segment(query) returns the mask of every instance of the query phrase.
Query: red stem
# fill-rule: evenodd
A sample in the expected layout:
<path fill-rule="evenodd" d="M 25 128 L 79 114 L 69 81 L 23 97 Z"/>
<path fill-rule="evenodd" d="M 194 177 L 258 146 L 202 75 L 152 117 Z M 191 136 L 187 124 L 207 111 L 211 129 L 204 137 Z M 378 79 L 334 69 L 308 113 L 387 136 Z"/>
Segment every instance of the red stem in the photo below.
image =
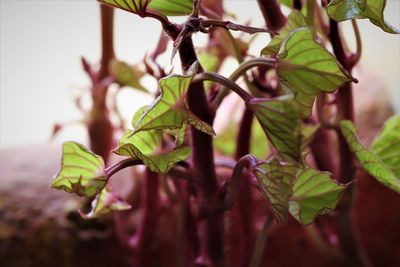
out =
<path fill-rule="evenodd" d="M 263 15 L 266 24 L 268 29 L 269 29 L 276 32 L 280 30 L 285 24 L 287 19 L 286 18 L 281 11 L 279 3 L 275 0 L 257 0 L 260 9 Z"/>

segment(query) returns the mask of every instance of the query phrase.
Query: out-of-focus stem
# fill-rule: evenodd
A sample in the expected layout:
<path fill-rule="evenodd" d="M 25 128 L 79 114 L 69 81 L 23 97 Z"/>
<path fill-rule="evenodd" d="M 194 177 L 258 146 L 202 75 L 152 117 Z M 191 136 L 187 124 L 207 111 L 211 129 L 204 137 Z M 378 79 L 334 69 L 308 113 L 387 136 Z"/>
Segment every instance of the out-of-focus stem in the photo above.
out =
<path fill-rule="evenodd" d="M 263 15 L 266 24 L 268 29 L 278 32 L 285 24 L 287 20 L 286 18 L 281 11 L 279 3 L 275 0 L 257 0 L 260 9 Z"/>
<path fill-rule="evenodd" d="M 265 221 L 263 227 L 260 232 L 256 241 L 256 243 L 253 252 L 252 258 L 249 266 L 252 267 L 259 267 L 261 262 L 264 250 L 268 235 L 269 232 L 273 221 L 273 217 L 270 213 L 270 215 L 266 215 L 268 216 Z"/>

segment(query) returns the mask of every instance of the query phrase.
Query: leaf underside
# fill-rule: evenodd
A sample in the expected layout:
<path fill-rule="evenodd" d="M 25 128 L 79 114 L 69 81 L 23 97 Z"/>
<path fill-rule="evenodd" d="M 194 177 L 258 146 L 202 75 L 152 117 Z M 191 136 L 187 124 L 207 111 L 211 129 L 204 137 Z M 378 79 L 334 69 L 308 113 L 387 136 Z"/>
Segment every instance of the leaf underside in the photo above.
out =
<path fill-rule="evenodd" d="M 163 14 L 167 16 L 181 16 L 188 15 L 190 14 L 192 10 L 193 2 L 192 0 L 152 0 L 149 5 L 149 8 L 158 11 Z"/>
<path fill-rule="evenodd" d="M 135 13 L 141 15 L 145 11 L 147 6 L 151 0 L 98 0 L 101 2 L 112 6 L 126 11 L 128 12 Z"/>

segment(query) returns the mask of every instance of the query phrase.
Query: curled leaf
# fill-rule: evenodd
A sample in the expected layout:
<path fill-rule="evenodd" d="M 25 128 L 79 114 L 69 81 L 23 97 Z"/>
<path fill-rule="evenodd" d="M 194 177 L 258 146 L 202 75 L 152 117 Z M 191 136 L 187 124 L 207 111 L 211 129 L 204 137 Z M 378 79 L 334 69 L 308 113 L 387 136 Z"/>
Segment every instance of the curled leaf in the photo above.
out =
<path fill-rule="evenodd" d="M 134 13 L 139 15 L 142 16 L 148 5 L 152 0 L 97 0 L 100 2 L 110 5 L 114 7 L 119 8 L 128 12 Z"/>
<path fill-rule="evenodd" d="M 192 0 L 152 0 L 149 5 L 149 8 L 158 11 L 163 14 L 167 16 L 183 16 L 188 15 L 190 14 L 192 10 L 193 2 Z"/>
<path fill-rule="evenodd" d="M 65 142 L 62 147 L 62 164 L 61 169 L 57 175 L 53 179 L 51 183 L 51 187 L 71 193 L 73 192 L 80 196 L 84 196 L 91 197 L 97 194 L 106 186 L 107 180 L 104 169 L 105 168 L 103 159 L 99 156 L 91 152 L 81 145 L 74 142 Z"/>

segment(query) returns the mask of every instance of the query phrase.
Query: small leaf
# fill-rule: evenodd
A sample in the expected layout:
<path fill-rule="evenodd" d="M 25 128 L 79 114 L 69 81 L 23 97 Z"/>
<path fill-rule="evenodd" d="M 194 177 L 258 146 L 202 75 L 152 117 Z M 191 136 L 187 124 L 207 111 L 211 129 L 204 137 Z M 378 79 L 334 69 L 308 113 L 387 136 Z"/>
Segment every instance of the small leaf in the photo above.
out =
<path fill-rule="evenodd" d="M 80 196 L 86 196 L 91 197 L 97 194 L 106 186 L 107 180 L 104 169 L 105 168 L 103 159 L 99 156 L 87 150 L 86 148 L 79 144 L 74 142 L 65 142 L 62 147 L 62 164 L 61 169 L 57 175 L 53 179 L 51 183 L 51 187 L 71 193 L 73 192 Z"/>
<path fill-rule="evenodd" d="M 185 123 L 193 126 L 193 127 L 210 135 L 215 135 L 215 133 L 211 126 L 202 121 L 189 111 L 185 100 L 190 83 L 195 74 L 197 73 L 198 64 L 196 61 L 188 71 L 186 75 L 177 75 L 175 74 L 167 77 L 160 80 L 160 95 L 156 99 L 142 115 L 138 121 L 133 124 L 136 132 L 142 131 L 168 129 L 173 130 L 182 128 Z"/>
<path fill-rule="evenodd" d="M 254 111 L 255 115 L 263 128 L 266 135 L 284 160 L 292 162 L 297 162 L 301 160 L 301 114 L 297 107 L 294 103 L 292 97 L 285 97 L 273 99 L 260 99 L 254 98 L 248 103 L 248 107 Z"/>
<path fill-rule="evenodd" d="M 390 168 L 395 175 L 400 178 L 400 115 L 395 115 L 386 121 L 384 126 L 379 133 L 375 138 L 371 146 L 372 151 L 377 154 L 386 166 Z"/>
<path fill-rule="evenodd" d="M 289 205 L 289 211 L 294 218 L 302 224 L 307 225 L 313 222 L 314 219 L 319 215 L 326 214 L 335 208 L 342 193 L 346 187 L 345 185 L 339 184 L 334 181 L 327 172 L 321 172 L 307 166 L 297 173 L 297 177 L 293 185 L 293 194 L 290 198 Z"/>
<path fill-rule="evenodd" d="M 126 63 L 121 61 L 115 60 L 113 60 L 110 64 L 110 73 L 116 83 L 118 83 L 121 87 L 126 86 L 127 86 L 141 90 L 141 91 L 148 92 L 148 90 L 140 83 L 140 79 L 144 76 L 144 72 L 135 66 L 130 66 Z"/>
<path fill-rule="evenodd" d="M 96 218 L 114 211 L 128 210 L 132 206 L 125 202 L 114 192 L 111 192 L 106 186 L 95 198 L 91 204 L 91 210 L 88 214 L 84 214 L 80 212 L 81 216 L 86 219 L 91 219 Z"/>
<path fill-rule="evenodd" d="M 400 193 L 400 179 L 391 171 L 389 167 L 385 165 L 379 157 L 374 153 L 370 151 L 363 145 L 361 143 L 357 137 L 355 127 L 351 121 L 342 121 L 340 124 L 342 133 L 348 144 L 351 150 L 355 155 L 364 170 L 376 178 L 379 182 L 395 191 Z"/>
<path fill-rule="evenodd" d="M 129 12 L 138 14 L 138 15 L 142 16 L 147 6 L 151 0 L 98 0 L 98 1 Z"/>
<path fill-rule="evenodd" d="M 261 51 L 261 55 L 276 55 L 279 51 L 281 44 L 293 30 L 298 29 L 296 28 L 307 26 L 307 23 L 305 18 L 302 13 L 298 10 L 293 10 L 289 16 L 288 17 L 286 25 L 279 31 L 279 35 L 275 35 L 267 46 Z"/>
<path fill-rule="evenodd" d="M 396 34 L 400 33 L 400 31 L 392 26 L 387 24 L 384 19 L 384 10 L 386 6 L 386 0 L 332 0 L 329 4 L 327 8 L 327 12 L 329 16 L 333 19 L 337 21 L 343 21 L 351 19 L 368 19 L 374 24 L 379 27 L 384 31 L 390 33 Z"/>
<path fill-rule="evenodd" d="M 281 163 L 275 157 L 267 162 L 262 163 L 254 169 L 255 175 L 267 200 L 267 201 L 275 216 L 280 223 L 286 221 L 286 219 L 289 207 L 289 199 L 292 194 L 292 185 L 295 179 L 295 176 L 298 170 L 294 165 L 287 164 Z"/>
<path fill-rule="evenodd" d="M 119 155 L 135 158 L 142 160 L 144 165 L 145 165 L 152 171 L 166 173 L 178 162 L 186 160 L 191 155 L 191 151 L 190 147 L 180 147 L 168 152 L 160 153 L 159 148 L 161 146 L 162 136 L 160 131 L 153 130 L 149 131 L 135 132 L 127 129 L 119 141 L 119 147 L 114 152 Z"/>
<path fill-rule="evenodd" d="M 322 92 L 333 92 L 347 82 L 352 80 L 351 76 L 346 72 L 336 60 L 334 56 L 329 53 L 326 49 L 314 41 L 313 36 L 310 30 L 305 28 L 299 28 L 291 33 L 282 44 L 281 49 L 277 56 L 278 60 L 277 73 L 281 80 L 294 94 L 295 100 L 301 108 L 304 117 L 310 116 L 312 107 L 316 96 Z"/>
<path fill-rule="evenodd" d="M 192 10 L 193 2 L 192 0 L 152 0 L 149 5 L 149 8 L 158 11 L 163 14 L 167 16 L 181 16 L 188 15 L 190 14 Z"/>

